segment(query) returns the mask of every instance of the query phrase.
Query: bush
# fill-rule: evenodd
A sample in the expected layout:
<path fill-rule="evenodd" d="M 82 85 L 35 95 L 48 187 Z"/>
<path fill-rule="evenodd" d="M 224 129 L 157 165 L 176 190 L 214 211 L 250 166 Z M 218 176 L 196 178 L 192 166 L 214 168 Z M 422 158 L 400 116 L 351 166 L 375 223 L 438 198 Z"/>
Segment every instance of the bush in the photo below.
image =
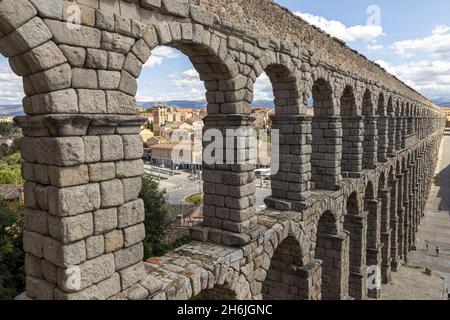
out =
<path fill-rule="evenodd" d="M 22 184 L 23 182 L 21 171 L 21 162 L 22 162 L 20 153 L 15 153 L 4 157 L 0 162 L 0 184 Z"/>
<path fill-rule="evenodd" d="M 165 196 L 164 192 L 160 192 L 158 189 L 158 183 L 150 178 L 143 178 L 142 183 L 142 189 L 139 197 L 144 201 L 145 217 L 144 225 L 145 223 L 146 236 L 144 242 L 144 257 L 148 258 L 152 256 L 159 256 L 165 253 L 164 245 L 162 244 L 163 236 L 167 220 L 167 212 L 164 206 L 165 200 L 164 196 Z"/>
<path fill-rule="evenodd" d="M 23 291 L 24 291 L 25 287 L 24 254 L 22 246 L 23 222 L 23 218 L 22 207 L 14 211 L 7 207 L 4 200 L 0 198 L 0 300 L 12 299 Z"/>
<path fill-rule="evenodd" d="M 196 193 L 198 194 L 193 194 L 186 197 L 185 200 L 187 202 L 194 205 L 200 205 L 204 203 L 204 194 L 202 193 Z"/>
<path fill-rule="evenodd" d="M 169 222 L 167 209 L 165 207 L 165 193 L 158 190 L 158 183 L 150 178 L 143 178 L 142 183 L 142 189 L 139 197 L 144 201 L 145 215 L 145 219 L 144 223 L 146 232 L 146 236 L 144 242 L 144 258 L 147 259 L 154 256 L 160 256 L 183 245 L 191 242 L 190 235 L 184 236 L 172 243 L 168 244 L 163 243 L 165 229 Z"/>

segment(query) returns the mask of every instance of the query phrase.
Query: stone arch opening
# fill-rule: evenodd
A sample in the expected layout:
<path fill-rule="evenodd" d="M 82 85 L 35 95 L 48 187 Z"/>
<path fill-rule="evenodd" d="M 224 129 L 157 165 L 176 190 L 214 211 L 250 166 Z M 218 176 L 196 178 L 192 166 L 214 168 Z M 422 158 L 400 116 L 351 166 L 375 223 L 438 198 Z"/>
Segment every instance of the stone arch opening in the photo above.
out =
<path fill-rule="evenodd" d="M 396 147 L 397 121 L 396 116 L 396 112 L 394 108 L 394 104 L 392 96 L 389 96 L 389 98 L 387 104 L 388 125 L 388 144 L 387 153 L 389 157 L 393 157 L 395 154 Z"/>
<path fill-rule="evenodd" d="M 333 101 L 333 91 L 330 83 L 323 79 L 318 79 L 313 86 L 312 91 L 314 114 L 312 122 L 312 142 L 311 165 L 311 189 L 337 190 L 337 183 L 342 179 L 341 170 L 342 147 L 340 144 L 342 137 L 342 127 L 339 123 Z"/>
<path fill-rule="evenodd" d="M 317 261 L 304 265 L 304 256 L 301 250 L 299 242 L 293 236 L 289 236 L 281 242 L 273 254 L 266 278 L 262 286 L 262 295 L 264 300 L 302 300 L 311 299 L 315 300 L 319 298 L 320 294 L 320 265 Z"/>
<path fill-rule="evenodd" d="M 389 278 L 390 270 L 391 255 L 390 240 L 391 235 L 390 232 L 391 228 L 390 217 L 390 188 L 386 184 L 387 181 L 384 172 L 382 172 L 378 180 L 378 186 L 377 197 L 381 203 L 381 214 L 380 212 L 381 219 L 380 232 L 382 248 L 381 261 L 381 270 L 383 283 L 387 283 Z"/>
<path fill-rule="evenodd" d="M 377 147 L 377 157 L 379 162 L 386 162 L 387 160 L 389 137 L 389 111 L 388 111 L 383 93 L 380 93 L 378 97 L 377 114 L 378 118 L 377 131 L 378 140 Z"/>
<path fill-rule="evenodd" d="M 340 230 L 335 217 L 331 211 L 326 211 L 320 218 L 317 225 L 315 255 L 315 259 L 322 261 L 322 269 L 321 276 L 322 280 L 321 297 L 324 300 L 333 300 L 340 299 L 348 295 L 348 235 Z"/>
<path fill-rule="evenodd" d="M 201 164 L 203 183 L 203 225 L 212 229 L 208 236 L 209 241 L 222 244 L 233 245 L 243 241 L 239 234 L 254 228 L 256 223 L 255 211 L 256 199 L 255 173 L 256 165 L 256 135 L 252 125 L 253 121 L 251 117 L 252 87 L 248 86 L 249 78 L 240 74 L 236 62 L 224 51 L 211 45 L 207 45 L 202 42 L 211 31 L 201 28 L 196 28 L 194 24 L 192 39 L 184 39 L 184 34 L 189 34 L 183 30 L 183 39 L 174 38 L 178 33 L 171 29 L 172 38 L 161 40 L 157 44 L 177 49 L 189 59 L 206 89 L 207 115 L 203 117 L 202 137 L 199 143 L 193 143 L 189 151 L 200 149 L 197 154 L 202 158 Z M 187 144 L 192 144 L 191 139 L 187 139 Z M 227 233 L 227 237 L 222 236 L 222 232 Z M 155 50 L 156 45 L 150 49 Z M 189 152 L 183 152 L 188 156 Z"/>
<path fill-rule="evenodd" d="M 400 104 L 400 119 L 402 128 L 401 132 L 400 141 L 401 141 L 400 150 L 405 148 L 406 146 L 406 138 L 408 130 L 407 108 L 407 102 L 403 101 L 401 101 Z"/>
<path fill-rule="evenodd" d="M 366 251 L 367 215 L 362 212 L 362 205 L 357 192 L 353 192 L 347 199 L 346 208 L 346 215 L 344 219 L 344 228 L 349 234 L 349 296 L 362 301 L 366 296 L 366 274 L 365 270 L 366 262 Z"/>
<path fill-rule="evenodd" d="M 395 166 L 391 167 L 389 174 L 389 187 L 391 188 L 390 193 L 390 213 L 391 235 L 390 241 L 391 255 L 391 271 L 397 271 L 398 267 L 398 217 L 397 213 L 398 197 L 398 182 L 396 169 L 399 165 L 398 161 Z"/>
<path fill-rule="evenodd" d="M 407 134 L 409 135 L 413 134 L 414 127 L 413 124 L 413 104 L 408 102 L 406 106 L 407 125 Z"/>
<path fill-rule="evenodd" d="M 401 103 L 398 99 L 395 103 L 395 108 L 396 126 L 395 145 L 395 150 L 397 151 L 401 150 L 402 146 L 402 140 L 403 124 L 403 120 L 402 116 L 403 116 L 401 107 Z"/>
<path fill-rule="evenodd" d="M 213 301 L 214 300 L 238 300 L 238 298 L 236 294 L 232 289 L 228 288 L 223 285 L 216 285 L 211 289 L 202 290 L 194 299 L 197 300 Z"/>
<path fill-rule="evenodd" d="M 267 164 L 265 171 L 270 169 L 271 177 L 271 198 L 264 200 L 268 206 L 280 209 L 285 210 L 288 202 L 303 201 L 308 197 L 309 187 L 309 182 L 302 178 L 305 171 L 301 166 L 295 166 L 304 163 L 309 163 L 309 161 L 302 159 L 303 149 L 305 149 L 306 137 L 310 132 L 310 125 L 305 115 L 301 115 L 302 105 L 296 76 L 294 72 L 287 66 L 277 63 L 270 63 L 264 70 L 267 80 L 266 89 L 272 88 L 272 93 L 273 103 L 275 107 L 275 114 L 271 112 L 269 120 L 271 124 L 270 135 L 268 142 L 271 154 L 271 157 Z"/>
<path fill-rule="evenodd" d="M 380 203 L 376 197 L 375 189 L 372 182 L 369 181 L 366 187 L 364 195 L 364 209 L 367 213 L 367 236 L 366 257 L 368 277 L 374 275 L 377 277 L 381 276 L 381 256 L 380 233 L 381 226 L 380 209 Z M 378 297 L 379 291 L 377 287 L 368 288 L 369 297 Z"/>
<path fill-rule="evenodd" d="M 373 169 L 376 165 L 377 135 L 377 120 L 375 117 L 373 104 L 371 90 L 366 90 L 363 97 L 362 106 L 362 115 L 364 118 L 364 141 L 362 146 L 363 152 L 363 169 Z"/>
<path fill-rule="evenodd" d="M 362 133 L 364 129 L 362 119 L 357 110 L 355 97 L 352 86 L 346 86 L 340 100 L 340 108 L 342 123 L 342 157 L 341 168 L 343 177 L 359 177 L 362 166 L 362 143 L 363 135 Z"/>
<path fill-rule="evenodd" d="M 202 164 L 202 138 L 203 118 L 206 114 L 207 99 L 206 95 L 205 82 L 201 80 L 198 70 L 202 68 L 197 65 L 197 70 L 187 55 L 175 47 L 162 45 L 152 48 L 150 59 L 145 62 L 137 80 L 137 91 L 136 98 L 139 111 L 147 120 L 142 128 L 141 135 L 144 141 L 144 161 L 148 164 L 154 166 L 151 175 L 156 179 L 166 178 L 169 169 L 175 172 L 182 170 L 191 174 L 198 180 Z M 201 194 L 201 186 L 195 190 Z"/>

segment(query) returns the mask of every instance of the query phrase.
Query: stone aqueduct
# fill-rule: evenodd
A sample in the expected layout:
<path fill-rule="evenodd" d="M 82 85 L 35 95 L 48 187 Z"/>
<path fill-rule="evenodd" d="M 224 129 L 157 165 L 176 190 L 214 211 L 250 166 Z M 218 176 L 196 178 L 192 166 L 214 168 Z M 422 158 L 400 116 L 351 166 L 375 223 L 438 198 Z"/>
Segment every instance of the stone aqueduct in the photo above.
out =
<path fill-rule="evenodd" d="M 26 116 L 16 119 L 26 136 L 23 147 L 25 189 L 25 210 L 26 292 L 20 298 L 45 299 L 186 299 L 200 294 L 204 298 L 243 299 L 362 299 L 379 296 L 379 287 L 370 286 L 371 271 L 380 270 L 384 284 L 413 247 L 432 179 L 445 118 L 435 105 L 403 83 L 340 42 L 308 24 L 269 0 L 71 0 L 0 0 L 0 53 L 8 58 L 13 71 L 23 79 L 26 96 L 23 101 Z M 204 224 L 192 231 L 194 242 L 164 256 L 143 262 L 144 208 L 138 197 L 143 171 L 142 144 L 138 135 L 142 119 L 135 112 L 136 81 L 153 48 L 159 45 L 175 47 L 189 57 L 207 88 L 208 114 L 204 126 L 221 130 L 248 127 L 254 81 L 265 70 L 274 88 L 276 113 L 273 117 L 273 127 L 280 130 L 280 172 L 272 178 L 272 196 L 266 199 L 268 210 L 255 213 L 254 165 L 204 165 L 203 172 L 205 196 Z M 306 116 L 308 98 L 314 99 L 315 117 Z M 77 12 L 81 12 L 81 25 L 67 24 Z M 252 158 L 252 150 L 245 146 L 235 152 Z"/>

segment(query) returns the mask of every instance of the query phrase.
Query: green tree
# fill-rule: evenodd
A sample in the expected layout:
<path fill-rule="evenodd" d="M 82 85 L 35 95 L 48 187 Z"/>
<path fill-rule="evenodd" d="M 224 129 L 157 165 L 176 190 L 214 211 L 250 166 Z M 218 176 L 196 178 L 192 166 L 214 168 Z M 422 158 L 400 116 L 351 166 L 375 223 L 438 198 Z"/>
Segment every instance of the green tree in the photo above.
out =
<path fill-rule="evenodd" d="M 160 192 L 158 189 L 158 183 L 150 178 L 143 178 L 142 183 L 142 189 L 139 197 L 144 201 L 145 213 L 145 221 L 144 221 L 146 232 L 146 236 L 144 242 L 145 258 L 153 256 L 159 256 L 165 254 L 165 249 L 162 242 L 165 228 L 167 221 L 167 212 L 164 206 L 165 200 L 164 196 L 165 196 L 164 192 Z"/>
<path fill-rule="evenodd" d="M 23 182 L 21 171 L 21 162 L 22 162 L 20 153 L 15 153 L 4 157 L 0 161 L 0 184 L 22 184 Z"/>
<path fill-rule="evenodd" d="M 22 248 L 23 220 L 22 208 L 18 208 L 17 210 L 12 210 L 7 207 L 3 199 L 0 199 L 0 300 L 12 299 L 24 290 L 25 286 L 24 257 L 24 253 Z"/>

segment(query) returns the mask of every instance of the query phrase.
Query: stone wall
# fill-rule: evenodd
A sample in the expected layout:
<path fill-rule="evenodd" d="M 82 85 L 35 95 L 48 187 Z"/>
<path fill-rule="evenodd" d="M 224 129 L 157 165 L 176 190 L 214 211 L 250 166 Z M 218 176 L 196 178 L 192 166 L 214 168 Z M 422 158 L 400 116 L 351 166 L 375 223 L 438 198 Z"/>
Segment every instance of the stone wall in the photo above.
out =
<path fill-rule="evenodd" d="M 187 299 L 208 290 L 202 296 L 244 299 L 282 298 L 332 299 L 378 297 L 378 288 L 370 286 L 373 273 L 386 281 L 414 244 L 414 234 L 422 216 L 443 131 L 444 115 L 432 103 L 363 57 L 268 0 L 232 1 L 138 0 L 2 0 L 0 4 L 0 53 L 8 58 L 13 71 L 23 78 L 25 94 L 23 105 L 27 116 L 15 119 L 25 134 L 22 153 L 26 214 L 24 240 L 27 280 L 26 297 L 38 299 Z M 205 128 L 224 133 L 231 129 L 240 129 L 233 142 L 249 139 L 254 83 L 264 70 L 271 80 L 275 98 L 274 128 L 279 130 L 280 170 L 272 179 L 272 196 L 266 199 L 268 210 L 257 214 L 255 208 L 254 146 L 250 143 L 233 143 L 232 163 L 203 163 L 205 200 L 203 225 L 191 231 L 195 242 L 162 257 L 143 262 L 144 212 L 142 201 L 138 199 L 143 171 L 142 143 L 138 136 L 140 124 L 146 120 L 136 115 L 135 102 L 138 78 L 153 49 L 161 45 L 176 48 L 189 58 L 205 84 L 208 107 Z M 306 112 L 308 97 L 314 98 L 315 115 L 311 119 Z M 218 148 L 225 150 L 230 146 L 225 142 Z M 205 151 L 212 141 L 204 139 Z M 281 273 L 281 282 L 274 283 Z"/>

